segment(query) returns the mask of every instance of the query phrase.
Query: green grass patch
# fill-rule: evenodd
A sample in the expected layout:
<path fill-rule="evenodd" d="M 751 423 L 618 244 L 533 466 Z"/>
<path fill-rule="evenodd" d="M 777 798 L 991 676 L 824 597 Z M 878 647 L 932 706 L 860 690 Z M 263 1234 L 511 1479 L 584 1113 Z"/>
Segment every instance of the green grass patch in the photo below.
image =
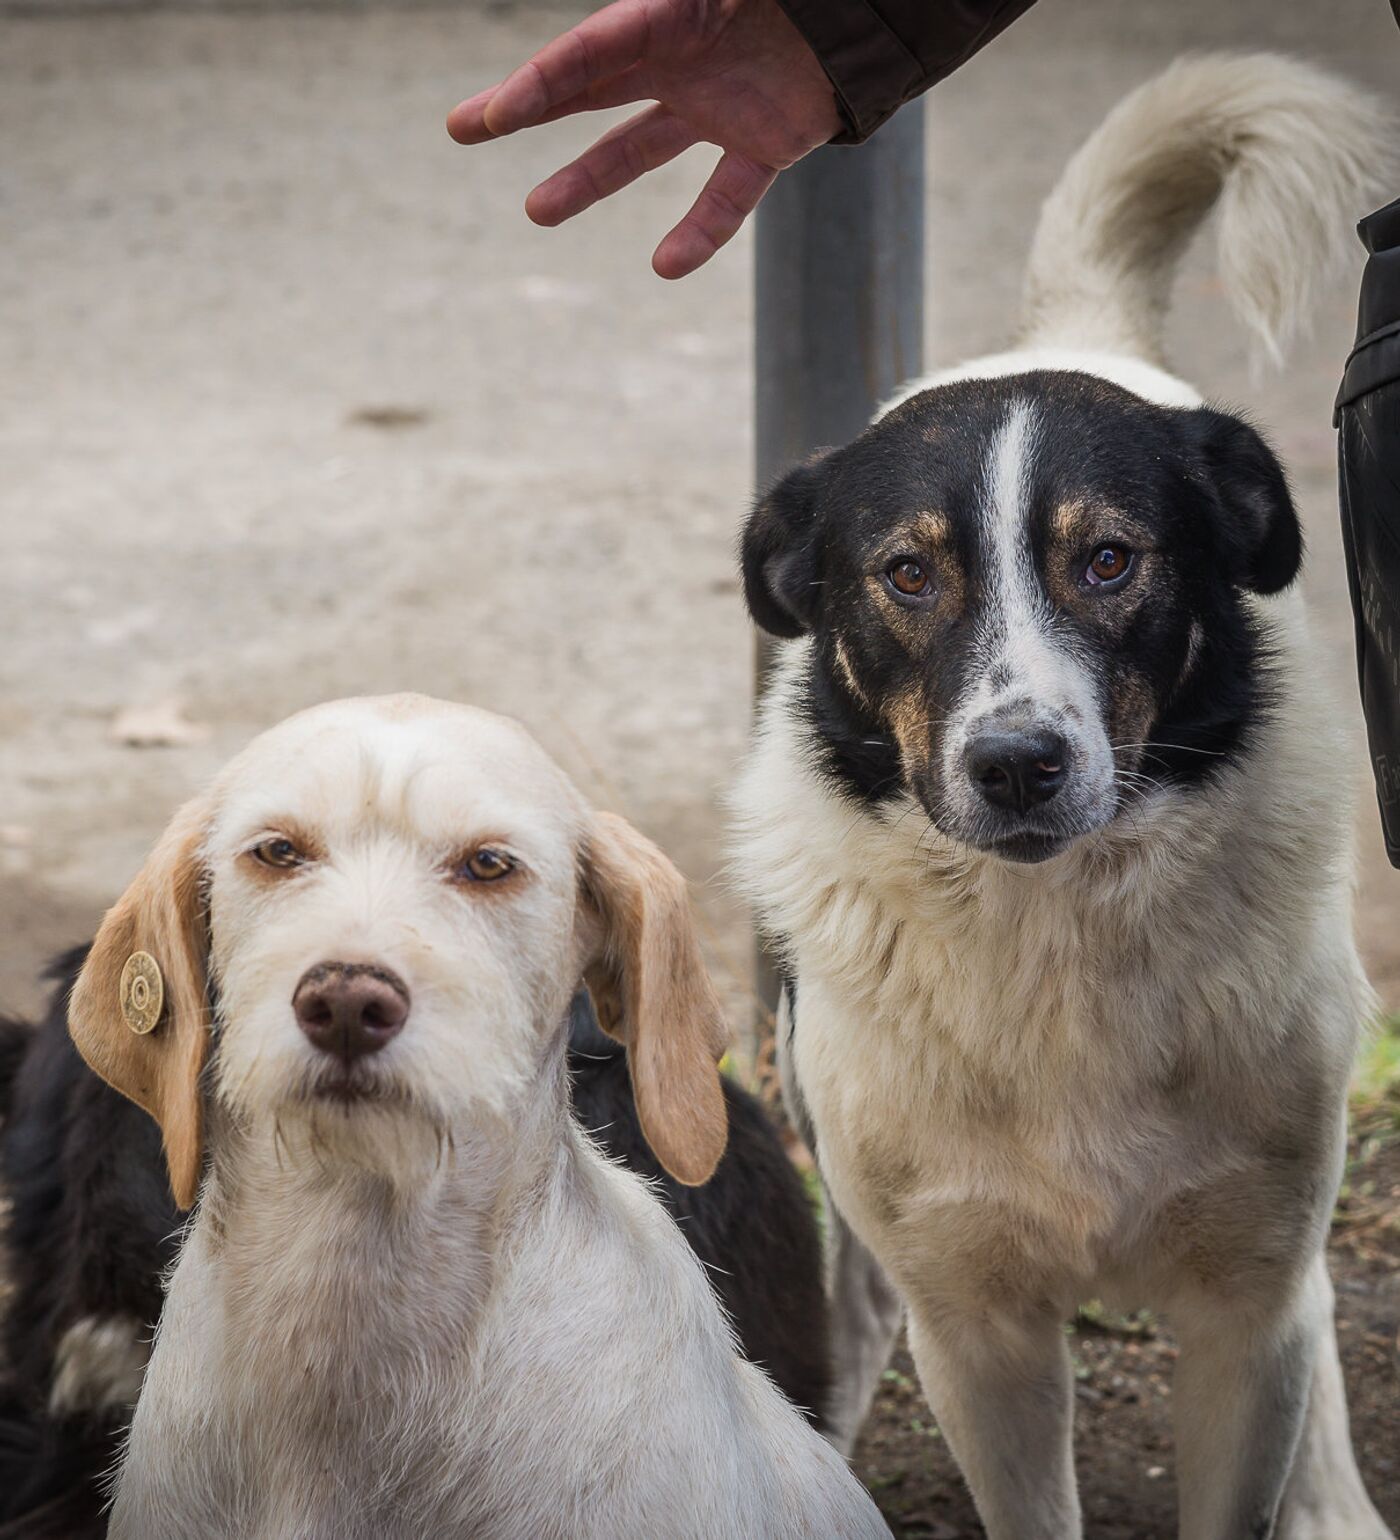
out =
<path fill-rule="evenodd" d="M 1392 1016 L 1383 1020 L 1363 1041 L 1352 1083 L 1353 1112 L 1360 1116 L 1388 1109 L 1400 1128 L 1400 1016 Z"/>
<path fill-rule="evenodd" d="M 1145 1338 L 1155 1337 L 1157 1330 L 1156 1319 L 1150 1311 L 1141 1309 L 1126 1313 L 1109 1310 L 1097 1298 L 1081 1303 L 1072 1324 L 1066 1326 L 1066 1332 L 1077 1329 L 1124 1337 Z"/>
<path fill-rule="evenodd" d="M 1400 1216 L 1391 1197 L 1377 1196 L 1374 1174 L 1376 1157 L 1400 1141 L 1400 1015 L 1383 1019 L 1363 1040 L 1351 1086 L 1351 1137 L 1345 1174 L 1339 1193 L 1336 1218 L 1344 1226 L 1373 1221 L 1378 1204 L 1392 1212 L 1391 1224 L 1400 1225 Z"/>

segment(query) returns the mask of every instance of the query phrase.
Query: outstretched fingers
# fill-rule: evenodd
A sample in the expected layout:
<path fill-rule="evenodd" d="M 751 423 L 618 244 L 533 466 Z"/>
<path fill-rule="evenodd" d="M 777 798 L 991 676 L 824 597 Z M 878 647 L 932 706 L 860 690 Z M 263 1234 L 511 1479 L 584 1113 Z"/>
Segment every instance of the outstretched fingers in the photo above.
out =
<path fill-rule="evenodd" d="M 697 141 L 692 129 L 660 104 L 643 111 L 605 133 L 588 151 L 535 188 L 526 201 L 526 215 L 537 224 L 554 227 L 678 156 Z"/>
<path fill-rule="evenodd" d="M 613 108 L 655 98 L 657 94 L 650 74 L 643 65 L 637 65 L 593 86 L 578 94 L 550 108 L 540 120 L 540 124 L 547 124 L 581 112 Z"/>
<path fill-rule="evenodd" d="M 548 124 L 579 113 L 613 108 L 652 98 L 654 94 L 649 73 L 640 64 L 592 86 L 550 108 L 538 119 L 538 125 Z M 500 136 L 487 128 L 485 121 L 486 108 L 500 88 L 499 84 L 485 89 L 459 104 L 447 117 L 448 134 L 457 142 L 466 145 L 486 143 Z"/>
<path fill-rule="evenodd" d="M 661 278 L 681 279 L 697 269 L 734 236 L 776 179 L 777 169 L 733 152 L 725 152 L 686 216 L 670 231 L 655 250 L 652 266 Z"/>
<path fill-rule="evenodd" d="M 480 110 L 482 125 L 491 137 L 499 137 L 539 123 L 554 109 L 638 64 L 648 50 L 650 24 L 645 0 L 616 0 L 547 45 L 496 87 Z"/>

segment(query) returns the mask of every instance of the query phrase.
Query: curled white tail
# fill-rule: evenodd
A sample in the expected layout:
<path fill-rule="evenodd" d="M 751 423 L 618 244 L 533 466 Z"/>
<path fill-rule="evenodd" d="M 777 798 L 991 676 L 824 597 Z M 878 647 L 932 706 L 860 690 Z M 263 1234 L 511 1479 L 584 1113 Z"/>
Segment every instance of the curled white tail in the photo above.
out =
<path fill-rule="evenodd" d="M 1120 102 L 1074 156 L 1043 206 L 1027 269 L 1022 342 L 1104 350 L 1161 362 L 1163 327 L 1176 266 L 1191 237 L 1214 204 L 1219 204 L 1218 269 L 1229 303 L 1277 360 L 1305 317 L 1320 280 L 1354 248 L 1353 225 L 1374 203 L 1393 164 L 1394 124 L 1388 110 L 1367 93 L 1311 65 L 1270 54 L 1184 57 Z"/>

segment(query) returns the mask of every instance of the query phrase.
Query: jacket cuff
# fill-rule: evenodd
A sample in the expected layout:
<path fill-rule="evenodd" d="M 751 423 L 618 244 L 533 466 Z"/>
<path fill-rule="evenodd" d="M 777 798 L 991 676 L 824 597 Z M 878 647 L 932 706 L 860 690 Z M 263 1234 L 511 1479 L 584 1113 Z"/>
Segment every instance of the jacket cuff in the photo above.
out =
<path fill-rule="evenodd" d="M 845 129 L 830 142 L 837 144 L 857 144 L 870 136 L 898 107 L 920 91 L 923 72 L 921 64 L 866 0 L 777 0 L 779 4 L 812 49 L 831 82 Z"/>
<path fill-rule="evenodd" d="M 832 84 L 845 130 L 830 142 L 849 145 L 864 141 L 904 103 L 948 77 L 1029 8 L 1033 0 L 908 0 L 820 0 L 776 0 L 814 52 Z M 886 17 L 908 23 L 899 31 Z"/>

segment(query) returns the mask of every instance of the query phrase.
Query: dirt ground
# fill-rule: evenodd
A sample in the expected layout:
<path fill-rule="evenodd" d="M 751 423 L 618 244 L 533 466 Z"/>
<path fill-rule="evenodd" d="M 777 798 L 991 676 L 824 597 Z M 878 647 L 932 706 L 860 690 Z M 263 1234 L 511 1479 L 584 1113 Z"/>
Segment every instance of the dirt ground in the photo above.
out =
<path fill-rule="evenodd" d="M 1082 1320 L 1071 1337 L 1076 1379 L 1076 1454 L 1086 1534 L 1090 1540 L 1175 1540 L 1176 1521 L 1170 1380 L 1177 1352 L 1168 1332 L 1151 1321 L 1111 1319 L 1095 1324 Z M 1392 1528 L 1400 1529 L 1400 1143 L 1390 1142 L 1353 1167 L 1350 1195 L 1340 1203 L 1329 1257 L 1337 1296 L 1338 1327 L 1358 1462 L 1373 1502 Z M 984 1533 L 945 1443 L 917 1385 L 912 1362 L 903 1343 L 885 1377 L 854 1460 L 899 1540 L 969 1540 Z"/>

